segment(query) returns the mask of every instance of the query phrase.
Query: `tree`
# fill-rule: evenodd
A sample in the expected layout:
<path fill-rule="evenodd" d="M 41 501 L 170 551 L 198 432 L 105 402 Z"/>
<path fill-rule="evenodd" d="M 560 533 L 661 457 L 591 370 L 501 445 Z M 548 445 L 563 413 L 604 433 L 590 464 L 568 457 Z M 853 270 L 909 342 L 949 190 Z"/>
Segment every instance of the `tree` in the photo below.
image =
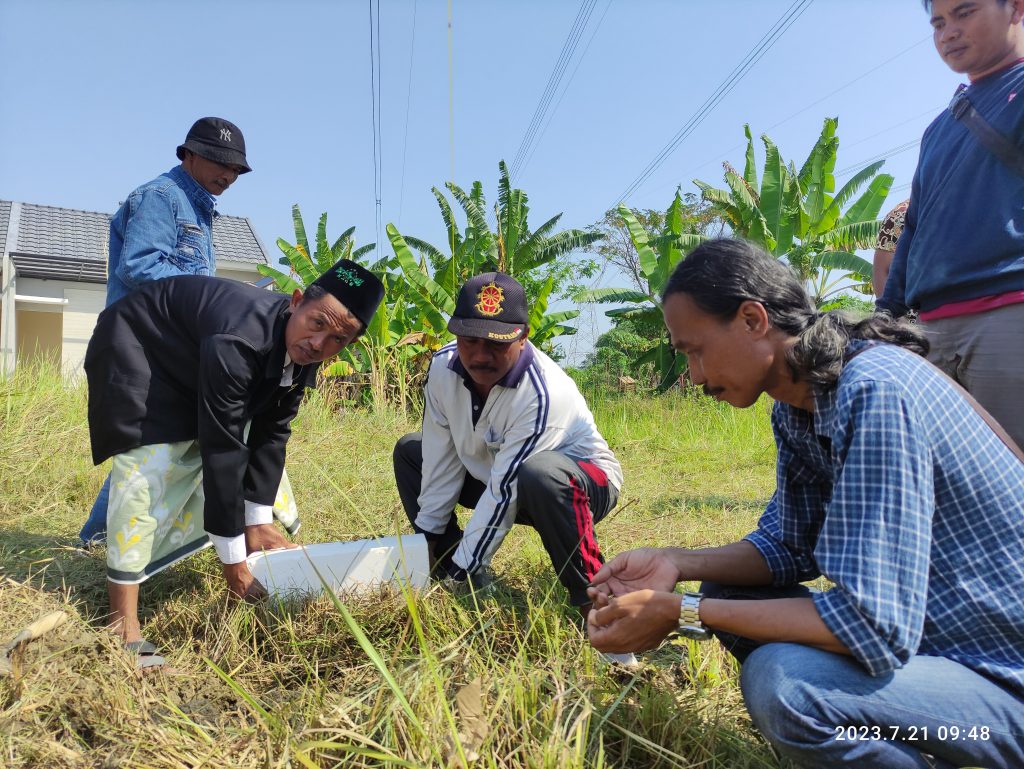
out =
<path fill-rule="evenodd" d="M 584 359 L 582 369 L 599 369 L 606 373 L 609 380 L 628 374 L 634 374 L 647 381 L 654 373 L 652 364 L 647 364 L 639 370 L 632 363 L 658 345 L 664 332 L 662 328 L 656 330 L 653 337 L 649 325 L 634 319 L 616 318 L 612 329 L 601 334 L 595 343 L 595 349 Z"/>
<path fill-rule="evenodd" d="M 604 264 L 613 266 L 629 278 L 634 288 L 645 293 L 650 293 L 651 289 L 641 267 L 639 255 L 627 224 L 617 209 L 608 210 L 602 219 L 586 229 L 590 232 L 599 233 L 603 238 L 591 249 L 603 258 Z M 683 232 L 710 237 L 721 237 L 725 230 L 725 221 L 712 206 L 693 193 L 685 193 L 682 197 Z M 662 233 L 665 227 L 665 212 L 652 209 L 630 209 L 635 220 L 647 234 L 649 239 L 653 239 Z"/>
<path fill-rule="evenodd" d="M 579 315 L 577 310 L 547 312 L 549 304 L 556 299 L 575 294 L 578 282 L 594 274 L 598 265 L 591 260 L 570 260 L 562 258 L 599 240 L 601 234 L 575 229 L 555 231 L 562 214 L 557 214 L 532 231 L 528 221 L 529 207 L 526 193 L 511 186 L 505 161 L 499 161 L 498 203 L 494 207 L 494 230 L 488 221 L 486 201 L 481 183 L 475 180 L 468 193 L 451 181 L 445 185 L 464 213 L 466 221 L 465 229 L 461 230 L 448 200 L 439 188 L 432 188 L 448 234 L 445 248 L 440 248 L 422 239 L 401 235 L 393 225 L 388 225 L 388 235 L 406 277 L 416 286 L 423 301 L 448 314 L 453 310 L 458 288 L 470 277 L 481 272 L 502 271 L 518 280 L 524 286 L 531 309 L 531 341 L 551 353 L 556 336 L 575 334 L 577 329 L 565 324 Z M 417 260 L 410 249 L 416 249 L 426 260 Z M 439 315 L 430 322 L 433 329 L 439 320 Z"/>
<path fill-rule="evenodd" d="M 660 328 L 657 343 L 632 360 L 632 368 L 638 372 L 651 363 L 657 373 L 659 391 L 665 391 L 676 383 L 685 367 L 685 357 L 674 350 L 663 327 L 660 295 L 672 271 L 685 254 L 707 239 L 705 235 L 687 230 L 687 222 L 682 194 L 677 190 L 673 201 L 662 218 L 663 225 L 660 233 L 654 235 L 645 228 L 629 208 L 620 205 L 618 212 L 628 231 L 632 245 L 636 251 L 642 285 L 648 288 L 607 288 L 587 290 L 577 295 L 580 302 L 627 303 L 632 306 L 621 307 L 607 311 L 606 315 L 615 319 L 625 319 L 634 323 L 636 328 Z"/>
<path fill-rule="evenodd" d="M 355 249 L 354 235 L 355 227 L 347 228 L 332 245 L 328 245 L 326 230 L 327 212 L 322 214 L 318 224 L 315 251 L 311 252 L 299 206 L 295 204 L 292 208 L 292 214 L 296 243 L 292 244 L 279 237 L 275 243 L 283 254 L 278 263 L 290 269 L 287 273 L 263 264 L 256 265 L 260 274 L 273 279 L 276 287 L 282 292 L 291 293 L 297 288 L 302 289 L 310 284 L 343 257 L 358 261 L 376 248 L 375 242 Z"/>
<path fill-rule="evenodd" d="M 891 187 L 893 176 L 877 173 L 885 161 L 873 163 L 856 174 L 836 194 L 834 173 L 839 143 L 836 133 L 838 118 L 826 118 L 819 137 L 799 172 L 792 162 L 787 166 L 776 146 L 767 135 L 762 135 L 766 157 L 759 188 L 752 133 L 746 125 L 747 147 L 744 171 L 741 176 L 728 162 L 724 164 L 727 189 L 719 189 L 699 180 L 693 181 L 701 190 L 703 199 L 724 217 L 735 234 L 759 244 L 769 252 L 789 263 L 807 284 L 810 293 L 818 304 L 842 290 L 844 280 L 853 280 L 855 290 L 870 294 L 871 263 L 852 252 L 871 246 L 879 231 L 878 215 Z M 854 201 L 854 196 L 866 183 L 868 188 Z M 833 273 L 837 271 L 850 274 L 836 278 Z"/>

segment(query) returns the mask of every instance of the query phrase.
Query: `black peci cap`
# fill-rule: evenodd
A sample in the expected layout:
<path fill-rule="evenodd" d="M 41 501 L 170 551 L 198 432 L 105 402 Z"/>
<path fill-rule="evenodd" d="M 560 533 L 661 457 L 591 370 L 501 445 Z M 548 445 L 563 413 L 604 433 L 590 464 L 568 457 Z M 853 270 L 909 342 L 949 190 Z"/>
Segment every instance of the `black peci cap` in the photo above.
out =
<path fill-rule="evenodd" d="M 364 331 L 372 320 L 384 296 L 384 286 L 380 279 L 364 267 L 353 261 L 341 258 L 335 265 L 325 272 L 310 285 L 319 286 L 334 296 L 363 324 Z"/>

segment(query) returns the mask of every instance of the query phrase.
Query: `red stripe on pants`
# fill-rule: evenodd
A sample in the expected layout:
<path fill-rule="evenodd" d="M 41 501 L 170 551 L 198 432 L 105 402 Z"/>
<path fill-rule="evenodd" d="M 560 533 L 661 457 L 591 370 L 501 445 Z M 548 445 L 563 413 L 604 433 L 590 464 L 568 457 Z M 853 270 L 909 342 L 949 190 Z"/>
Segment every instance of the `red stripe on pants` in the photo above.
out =
<path fill-rule="evenodd" d="M 570 478 L 570 482 L 573 492 L 573 506 L 576 518 L 579 546 L 585 574 L 589 582 L 602 566 L 599 557 L 599 549 L 596 542 L 593 529 L 593 520 L 587 495 L 578 485 L 574 478 Z"/>
<path fill-rule="evenodd" d="M 583 470 L 598 487 L 605 487 L 608 485 L 606 473 L 596 465 L 590 462 L 584 461 L 578 461 L 576 464 Z"/>

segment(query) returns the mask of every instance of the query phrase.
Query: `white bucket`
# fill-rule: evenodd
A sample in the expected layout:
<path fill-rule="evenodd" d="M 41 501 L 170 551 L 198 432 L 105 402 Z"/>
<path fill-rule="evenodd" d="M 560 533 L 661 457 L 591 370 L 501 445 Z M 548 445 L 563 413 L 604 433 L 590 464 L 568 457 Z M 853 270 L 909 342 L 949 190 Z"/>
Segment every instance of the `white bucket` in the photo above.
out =
<path fill-rule="evenodd" d="M 321 543 L 254 554 L 246 559 L 252 575 L 261 582 L 274 597 L 292 597 L 319 593 L 325 588 L 317 572 L 335 593 L 353 593 L 389 584 L 424 589 L 429 583 L 429 565 L 427 543 L 423 535 L 415 534 L 369 540 Z"/>

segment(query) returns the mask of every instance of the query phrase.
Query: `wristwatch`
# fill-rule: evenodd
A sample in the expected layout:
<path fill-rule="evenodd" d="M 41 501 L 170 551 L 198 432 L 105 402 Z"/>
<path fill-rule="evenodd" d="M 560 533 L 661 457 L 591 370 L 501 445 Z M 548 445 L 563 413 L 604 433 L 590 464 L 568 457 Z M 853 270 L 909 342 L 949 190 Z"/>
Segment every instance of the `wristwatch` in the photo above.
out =
<path fill-rule="evenodd" d="M 695 640 L 706 640 L 712 637 L 711 631 L 702 624 L 699 613 L 699 608 L 703 595 L 695 592 L 685 592 L 681 600 L 678 630 L 679 635 Z"/>

